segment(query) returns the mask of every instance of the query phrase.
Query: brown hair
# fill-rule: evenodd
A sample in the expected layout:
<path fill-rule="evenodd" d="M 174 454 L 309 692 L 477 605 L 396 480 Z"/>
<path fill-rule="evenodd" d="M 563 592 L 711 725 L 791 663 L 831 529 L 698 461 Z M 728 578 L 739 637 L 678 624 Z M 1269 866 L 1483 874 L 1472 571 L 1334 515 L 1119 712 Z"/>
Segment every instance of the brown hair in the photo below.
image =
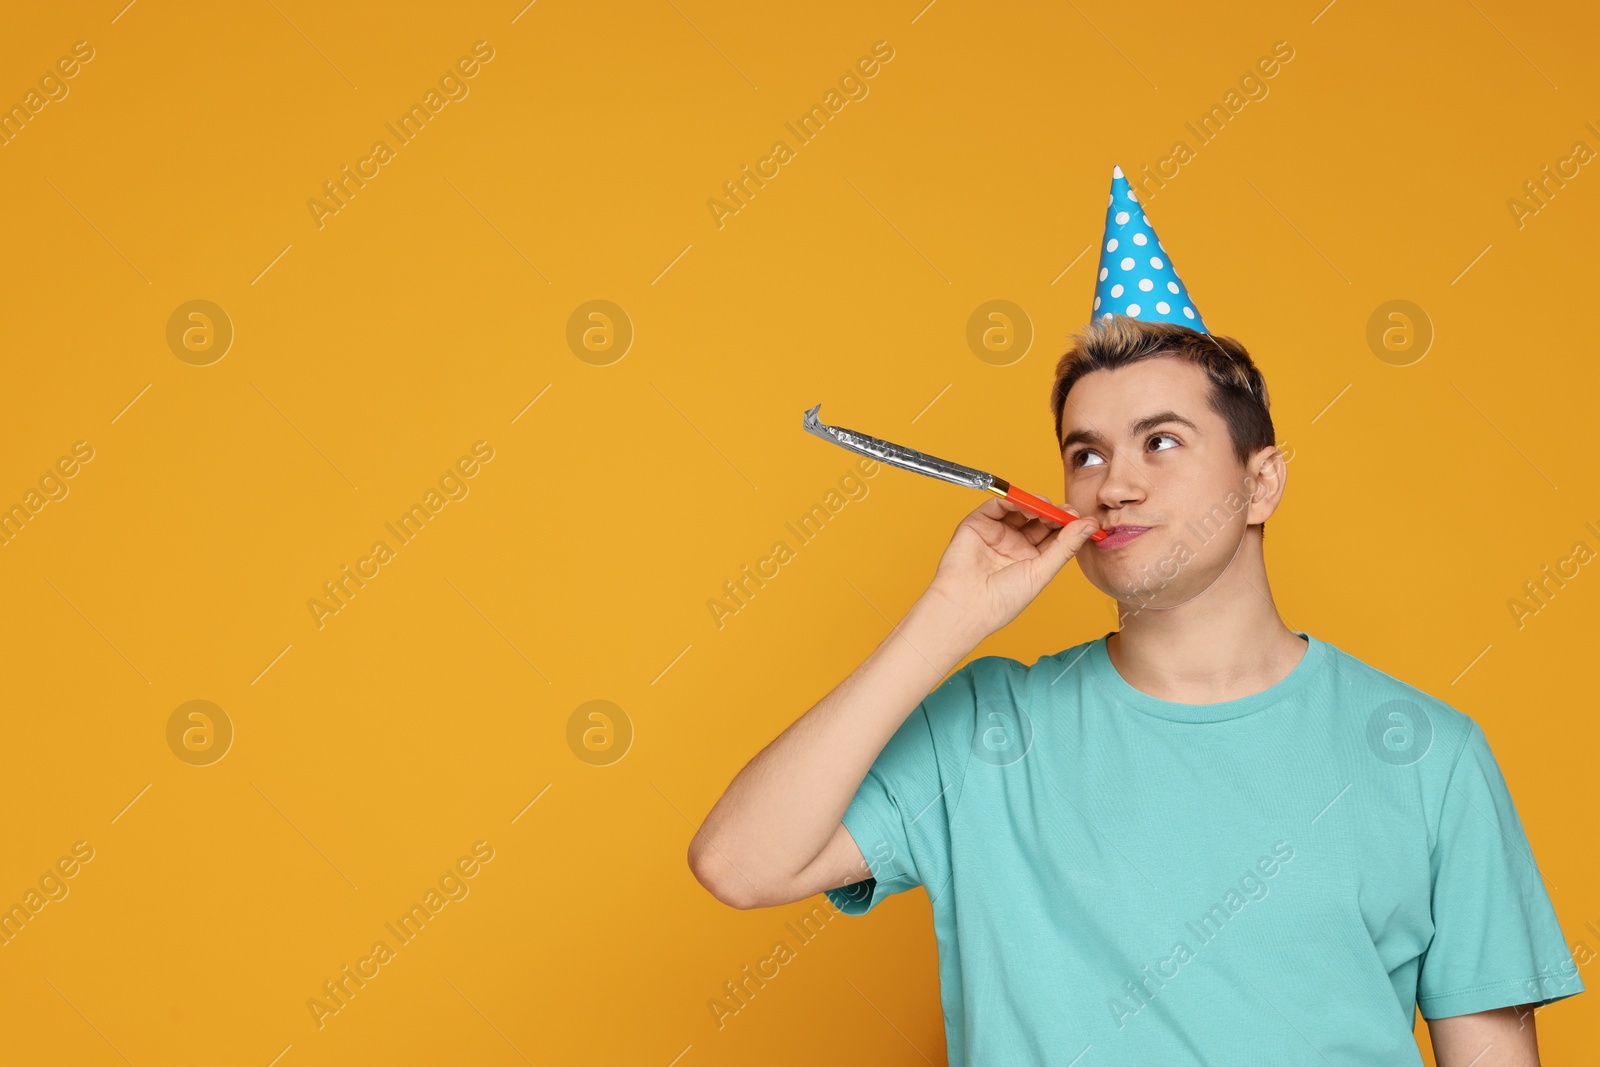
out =
<path fill-rule="evenodd" d="M 1093 320 L 1073 337 L 1070 346 L 1058 362 L 1050 399 L 1059 451 L 1066 398 L 1074 382 L 1090 372 L 1120 368 L 1159 355 L 1172 355 L 1199 365 L 1212 381 L 1208 404 L 1226 423 L 1236 458 L 1244 465 L 1255 451 L 1275 444 L 1275 434 L 1269 410 L 1270 403 L 1265 380 L 1243 345 L 1229 337 L 1204 333 L 1175 323 L 1144 321 L 1116 313 Z"/>

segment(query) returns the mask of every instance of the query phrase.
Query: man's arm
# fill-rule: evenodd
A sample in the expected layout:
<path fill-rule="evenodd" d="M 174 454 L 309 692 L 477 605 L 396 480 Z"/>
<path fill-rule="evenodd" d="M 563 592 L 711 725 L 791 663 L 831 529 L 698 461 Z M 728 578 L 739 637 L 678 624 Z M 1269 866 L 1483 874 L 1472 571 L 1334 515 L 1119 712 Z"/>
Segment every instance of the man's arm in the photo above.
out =
<path fill-rule="evenodd" d="M 1065 527 L 1032 517 L 1006 498 L 991 497 L 958 525 L 930 586 L 895 630 L 847 678 L 769 744 L 740 771 L 711 810 L 689 846 L 688 863 L 695 876 L 717 899 L 739 908 L 775 906 L 867 878 L 870 870 L 842 818 L 878 756 L 935 685 L 986 637 L 1008 623 L 1030 603 L 1098 527 L 1094 519 L 1077 518 Z"/>
<path fill-rule="evenodd" d="M 688 862 L 698 881 L 722 902 L 741 908 L 776 906 L 870 877 L 861 851 L 840 820 L 878 754 L 932 688 L 987 635 L 970 633 L 961 617 L 935 597 L 926 596 L 915 604 L 902 622 L 855 671 L 761 751 L 742 769 L 710 812 L 689 847 Z"/>
<path fill-rule="evenodd" d="M 1525 1005 L 1521 1005 L 1456 1016 L 1427 1020 L 1430 1038 L 1438 1067 L 1540 1067 L 1533 1010 Z"/>

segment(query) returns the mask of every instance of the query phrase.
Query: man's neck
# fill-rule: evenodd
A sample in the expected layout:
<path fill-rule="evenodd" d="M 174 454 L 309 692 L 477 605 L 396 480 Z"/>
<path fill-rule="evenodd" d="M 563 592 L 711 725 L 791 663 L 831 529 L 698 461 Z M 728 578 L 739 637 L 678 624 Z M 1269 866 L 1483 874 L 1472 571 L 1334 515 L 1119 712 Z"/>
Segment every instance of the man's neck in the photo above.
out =
<path fill-rule="evenodd" d="M 1258 531 L 1252 531 L 1229 567 L 1205 591 L 1182 604 L 1168 609 L 1122 607 L 1121 629 L 1107 639 L 1107 651 L 1116 670 L 1131 686 L 1155 698 L 1181 703 L 1212 703 L 1241 698 L 1270 688 L 1293 670 L 1307 652 L 1307 643 L 1284 624 L 1271 597 Z"/>

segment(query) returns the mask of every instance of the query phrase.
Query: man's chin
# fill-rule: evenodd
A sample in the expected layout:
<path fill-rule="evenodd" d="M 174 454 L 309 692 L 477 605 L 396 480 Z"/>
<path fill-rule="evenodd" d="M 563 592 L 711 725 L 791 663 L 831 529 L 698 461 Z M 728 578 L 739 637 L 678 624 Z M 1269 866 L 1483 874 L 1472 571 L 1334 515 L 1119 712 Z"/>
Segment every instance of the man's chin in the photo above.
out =
<path fill-rule="evenodd" d="M 1183 572 L 1195 558 L 1185 543 L 1164 537 L 1160 528 L 1154 528 L 1129 542 L 1111 549 L 1102 549 L 1089 542 L 1080 551 L 1080 566 L 1091 583 L 1102 592 L 1130 606 L 1158 606 L 1163 602 L 1177 603 L 1181 598 L 1180 584 L 1186 576 Z"/>

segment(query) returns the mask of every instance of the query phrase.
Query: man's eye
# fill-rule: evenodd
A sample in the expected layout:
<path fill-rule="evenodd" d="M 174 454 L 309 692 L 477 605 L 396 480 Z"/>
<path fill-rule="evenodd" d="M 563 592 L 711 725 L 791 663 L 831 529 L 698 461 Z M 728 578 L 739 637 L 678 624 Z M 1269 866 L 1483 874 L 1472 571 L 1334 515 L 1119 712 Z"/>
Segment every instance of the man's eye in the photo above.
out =
<path fill-rule="evenodd" d="M 1085 448 L 1071 454 L 1071 465 L 1075 468 L 1090 466 L 1089 458 L 1094 457 L 1098 466 L 1104 462 L 1094 450 Z M 1147 443 L 1163 439 L 1170 441 L 1175 445 L 1181 445 L 1181 441 L 1170 433 L 1156 433 L 1147 439 Z M 1165 448 L 1158 448 L 1154 451 L 1165 451 L 1171 449 Z"/>

